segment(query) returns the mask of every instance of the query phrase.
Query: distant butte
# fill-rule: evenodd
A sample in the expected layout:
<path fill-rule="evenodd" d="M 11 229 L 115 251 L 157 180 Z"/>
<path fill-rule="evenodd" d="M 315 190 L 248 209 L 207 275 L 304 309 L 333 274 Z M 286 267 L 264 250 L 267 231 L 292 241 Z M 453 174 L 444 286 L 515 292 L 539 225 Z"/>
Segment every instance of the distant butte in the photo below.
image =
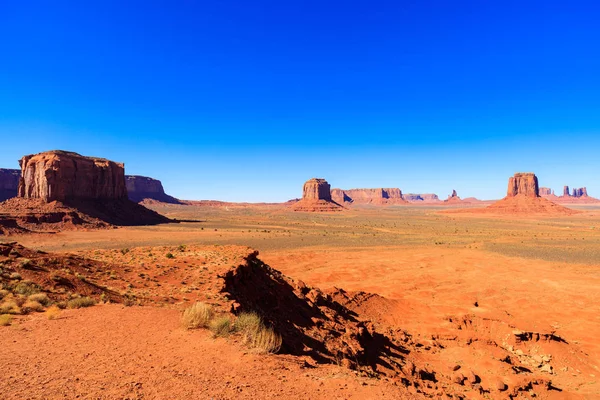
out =
<path fill-rule="evenodd" d="M 344 210 L 344 207 L 332 200 L 330 185 L 325 179 L 317 178 L 313 178 L 307 181 L 306 181 L 303 187 L 303 196 L 301 200 L 292 204 L 291 209 L 295 211 L 314 212 L 332 212 Z"/>
<path fill-rule="evenodd" d="M 402 192 L 399 188 L 372 188 L 368 189 L 351 189 L 347 190 L 343 189 L 332 189 L 331 193 L 333 200 L 339 203 L 362 204 L 387 205 L 388 204 L 406 204 L 409 202 L 404 199 Z"/>

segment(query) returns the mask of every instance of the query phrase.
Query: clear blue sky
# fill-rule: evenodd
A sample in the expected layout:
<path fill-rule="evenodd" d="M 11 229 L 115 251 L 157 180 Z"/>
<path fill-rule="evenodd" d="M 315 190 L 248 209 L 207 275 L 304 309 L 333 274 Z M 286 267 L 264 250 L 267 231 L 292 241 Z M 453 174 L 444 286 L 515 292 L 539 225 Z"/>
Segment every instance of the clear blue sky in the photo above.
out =
<path fill-rule="evenodd" d="M 126 172 L 160 178 L 169 194 L 186 199 L 217 199 L 235 201 L 281 201 L 300 196 L 303 182 L 312 177 L 325 177 L 333 187 L 399 187 L 405 192 L 434 192 L 444 198 L 455 188 L 462 197 L 497 198 L 504 196 L 508 177 L 518 171 L 535 171 L 544 187 L 587 186 L 591 195 L 600 195 L 600 4 L 590 1 L 225 1 L 48 1 L 0 0 L 0 167 L 17 167 L 20 156 L 51 149 L 63 149 L 125 162 Z"/>

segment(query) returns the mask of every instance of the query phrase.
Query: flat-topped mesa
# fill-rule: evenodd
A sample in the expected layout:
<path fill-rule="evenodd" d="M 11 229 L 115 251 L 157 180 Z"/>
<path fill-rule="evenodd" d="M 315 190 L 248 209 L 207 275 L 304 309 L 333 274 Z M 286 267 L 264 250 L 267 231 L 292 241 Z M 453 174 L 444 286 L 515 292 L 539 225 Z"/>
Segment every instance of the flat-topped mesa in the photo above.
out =
<path fill-rule="evenodd" d="M 325 179 L 319 178 L 313 178 L 307 181 L 306 181 L 303 187 L 303 200 L 318 200 L 331 201 L 331 191 L 329 183 Z"/>
<path fill-rule="evenodd" d="M 86 157 L 73 152 L 59 151 L 49 151 L 37 154 L 25 156 L 19 161 L 21 168 L 21 175 L 18 192 L 19 197 L 31 199 L 40 199 L 46 202 L 57 201 L 66 202 L 76 200 L 114 200 L 127 199 L 127 191 L 125 183 L 124 164 L 111 161 L 102 158 Z"/>
<path fill-rule="evenodd" d="M 538 180 L 534 173 L 516 173 L 514 176 L 509 178 L 508 188 L 507 193 L 507 197 L 514 197 L 520 195 L 535 198 L 539 197 L 539 189 Z"/>
<path fill-rule="evenodd" d="M 407 203 L 403 196 L 402 191 L 398 188 L 369 188 L 367 189 L 351 189 L 347 190 L 337 189 L 332 189 L 332 196 L 333 200 L 340 203 L 344 202 L 358 204 L 402 204 Z"/>
<path fill-rule="evenodd" d="M 129 199 L 135 202 L 140 202 L 148 199 L 158 201 L 165 203 L 180 204 L 181 202 L 177 199 L 165 193 L 161 181 L 153 178 L 134 175 L 125 175 L 126 182 L 126 186 Z"/>
<path fill-rule="evenodd" d="M 541 187 L 539 189 L 539 195 L 542 196 L 552 196 L 554 195 L 554 191 L 551 188 Z"/>
<path fill-rule="evenodd" d="M 17 196 L 20 176 L 20 170 L 16 169 L 0 169 L 0 202 Z"/>

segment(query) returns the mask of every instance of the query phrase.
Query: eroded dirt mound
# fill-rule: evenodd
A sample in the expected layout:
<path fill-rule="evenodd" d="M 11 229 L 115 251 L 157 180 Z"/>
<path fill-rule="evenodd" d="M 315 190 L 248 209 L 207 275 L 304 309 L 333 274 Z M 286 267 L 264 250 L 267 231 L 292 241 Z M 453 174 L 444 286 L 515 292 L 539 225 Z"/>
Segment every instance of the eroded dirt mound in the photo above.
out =
<path fill-rule="evenodd" d="M 294 211 L 311 212 L 337 212 L 345 210 L 345 208 L 337 203 L 332 201 L 320 200 L 309 200 L 303 199 L 299 201 L 292 204 L 290 208 Z"/>
<path fill-rule="evenodd" d="M 225 285 L 223 291 L 232 301 L 232 313 L 256 311 L 283 337 L 282 352 L 298 356 L 306 356 L 319 363 L 336 363 L 371 376 L 388 377 L 413 392 L 432 398 L 444 395 L 455 398 L 513 398 L 534 396 L 554 389 L 548 376 L 512 364 L 509 350 L 497 349 L 498 345 L 486 341 L 472 345 L 489 352 L 489 363 L 496 363 L 501 366 L 491 372 L 485 369 L 473 371 L 467 358 L 462 365 L 439 355 L 448 346 L 456 349 L 461 328 L 456 326 L 454 335 L 424 339 L 417 339 L 412 335 L 393 324 L 391 319 L 397 303 L 377 295 L 362 292 L 348 293 L 340 289 L 327 293 L 288 278 L 259 260 L 256 252 L 247 258 L 247 262 L 227 272 L 223 277 Z M 468 350 L 464 352 L 465 358 L 473 352 L 468 344 L 462 343 Z M 470 342 L 479 342 L 477 337 Z M 541 364 L 546 365 L 543 357 Z"/>
<path fill-rule="evenodd" d="M 99 201 L 78 201 L 67 204 L 58 201 L 46 202 L 40 199 L 12 198 L 0 204 L 0 233 L 7 234 L 14 233 L 60 231 L 66 230 L 111 228 L 115 225 L 123 226 L 132 225 L 152 225 L 161 223 L 174 222 L 154 211 L 125 199 L 107 202 Z"/>
<path fill-rule="evenodd" d="M 543 214 L 566 215 L 572 215 L 580 212 L 559 205 L 541 197 L 532 197 L 524 195 L 517 195 L 513 197 L 507 197 L 495 203 L 484 209 L 476 210 L 479 212 L 490 212 L 506 214 Z"/>
<path fill-rule="evenodd" d="M 32 291 L 46 293 L 52 301 L 65 301 L 75 296 L 84 296 L 93 298 L 97 301 L 122 302 L 124 296 L 89 277 L 98 274 L 106 274 L 110 269 L 103 263 L 71 255 L 60 255 L 31 250 L 13 242 L 14 243 L 0 243 L 0 287 L 11 292 L 23 292 Z"/>

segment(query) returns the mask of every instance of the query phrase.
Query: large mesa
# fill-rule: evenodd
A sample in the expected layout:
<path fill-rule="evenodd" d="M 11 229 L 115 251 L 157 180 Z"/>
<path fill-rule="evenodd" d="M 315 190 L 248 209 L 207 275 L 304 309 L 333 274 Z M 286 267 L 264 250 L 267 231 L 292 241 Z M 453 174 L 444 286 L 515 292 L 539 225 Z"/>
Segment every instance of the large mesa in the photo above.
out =
<path fill-rule="evenodd" d="M 539 190 L 538 179 L 534 173 L 516 173 L 514 176 L 509 178 L 507 193 L 507 197 L 515 197 L 519 195 L 535 198 L 539 197 Z"/>
<path fill-rule="evenodd" d="M 0 202 L 17 196 L 19 183 L 20 174 L 20 170 L 16 169 L 0 169 Z"/>
<path fill-rule="evenodd" d="M 152 200 L 165 203 L 176 204 L 182 203 L 177 199 L 165 193 L 163 186 L 160 180 L 144 176 L 130 175 L 126 175 L 126 186 L 129 199 L 135 202 L 141 202 L 147 200 Z"/>
<path fill-rule="evenodd" d="M 408 202 L 404 198 L 402 192 L 399 188 L 370 188 L 368 189 L 333 189 L 331 192 L 333 200 L 339 203 L 366 204 L 382 205 L 389 204 L 405 204 Z"/>

